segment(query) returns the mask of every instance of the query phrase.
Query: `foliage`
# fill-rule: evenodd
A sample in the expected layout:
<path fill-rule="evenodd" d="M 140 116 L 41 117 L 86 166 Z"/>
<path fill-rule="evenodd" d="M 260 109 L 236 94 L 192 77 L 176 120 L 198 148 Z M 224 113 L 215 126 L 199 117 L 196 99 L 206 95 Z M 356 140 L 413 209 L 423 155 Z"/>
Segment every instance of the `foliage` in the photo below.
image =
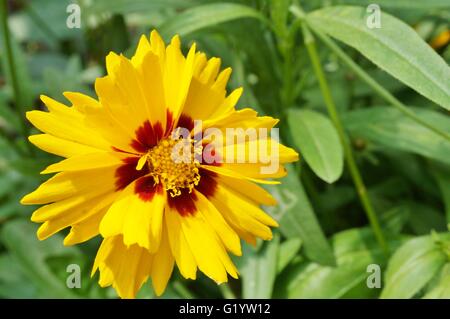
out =
<path fill-rule="evenodd" d="M 1 31 L 0 70 L 0 297 L 115 298 L 113 290 L 101 288 L 88 276 L 99 240 L 72 247 L 63 247 L 61 235 L 39 243 L 35 234 L 36 228 L 29 219 L 32 209 L 20 206 L 19 199 L 42 181 L 38 172 L 57 159 L 33 148 L 25 138 L 33 131 L 23 118 L 26 110 L 42 108 L 38 94 L 46 94 L 61 100 L 63 91 L 80 91 L 94 96 L 93 80 L 105 72 L 104 57 L 111 50 L 129 56 L 141 35 L 156 27 L 167 40 L 175 33 L 182 35 L 185 45 L 194 40 L 207 55 L 222 57 L 223 65 L 233 67 L 232 88 L 244 86 L 240 107 L 251 106 L 261 113 L 280 118 L 280 135 L 284 143 L 296 148 L 301 154 L 301 163 L 289 167 L 289 174 L 278 188 L 269 188 L 280 203 L 276 208 L 266 208 L 281 224 L 272 241 L 244 247 L 243 257 L 235 258 L 242 278 L 218 287 L 202 276 L 195 282 L 185 281 L 175 272 L 163 297 L 324 298 L 450 298 L 450 118 L 450 45 L 435 40 L 450 29 L 450 5 L 448 0 L 379 0 L 382 9 L 381 28 L 369 29 L 365 23 L 372 13 L 365 9 L 373 1 L 339 0 L 250 0 L 217 1 L 213 0 L 116 0 L 76 1 L 81 7 L 81 29 L 66 26 L 68 0 L 3 1 L 8 3 L 9 42 L 4 24 Z M 66 288 L 67 264 L 79 264 L 82 270 L 82 289 Z M 382 283 L 380 288 L 369 288 L 366 283 L 370 263 L 381 266 Z M 142 299 L 154 296 L 147 286 L 139 295 Z"/>

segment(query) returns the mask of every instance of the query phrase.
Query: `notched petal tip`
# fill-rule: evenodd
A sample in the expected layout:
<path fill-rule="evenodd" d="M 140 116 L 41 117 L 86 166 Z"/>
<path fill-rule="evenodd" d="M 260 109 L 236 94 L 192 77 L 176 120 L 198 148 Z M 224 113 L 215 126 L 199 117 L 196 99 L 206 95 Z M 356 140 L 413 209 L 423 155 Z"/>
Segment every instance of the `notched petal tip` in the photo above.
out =
<path fill-rule="evenodd" d="M 179 48 L 181 45 L 181 39 L 179 35 L 180 34 L 176 34 L 171 38 L 170 45 L 174 45 L 172 46 L 177 47 Z"/>
<path fill-rule="evenodd" d="M 41 241 L 42 241 L 48 238 L 51 234 L 47 232 L 49 231 L 48 222 L 45 222 L 38 228 L 37 233 L 37 238 Z"/>
<path fill-rule="evenodd" d="M 63 243 L 64 246 L 72 246 L 75 244 L 73 243 L 72 242 L 73 233 L 71 230 L 68 235 L 64 238 Z"/>
<path fill-rule="evenodd" d="M 34 211 L 31 216 L 30 219 L 31 221 L 37 223 L 41 223 L 45 221 L 43 220 L 40 218 L 39 217 L 39 213 L 38 215 L 37 211 Z"/>

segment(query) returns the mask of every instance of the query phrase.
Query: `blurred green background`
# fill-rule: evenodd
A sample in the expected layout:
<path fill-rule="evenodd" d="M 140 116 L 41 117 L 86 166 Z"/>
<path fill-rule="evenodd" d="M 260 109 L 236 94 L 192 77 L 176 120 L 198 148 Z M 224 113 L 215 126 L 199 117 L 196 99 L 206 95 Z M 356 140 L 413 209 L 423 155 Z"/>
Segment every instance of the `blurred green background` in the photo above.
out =
<path fill-rule="evenodd" d="M 233 71 L 230 89 L 243 86 L 245 91 L 238 107 L 249 106 L 264 114 L 282 118 L 281 135 L 285 143 L 300 150 L 302 159 L 300 165 L 289 167 L 290 173 L 281 186 L 269 188 L 280 202 L 278 206 L 267 210 L 281 222 L 272 242 L 258 244 L 256 248 L 245 246 L 243 257 L 235 259 L 242 277 L 219 287 L 202 275 L 194 282 L 185 280 L 175 271 L 164 298 L 273 298 L 340 298 L 415 297 L 450 298 L 450 246 L 447 226 L 450 221 L 450 142 L 391 107 L 350 69 L 341 63 L 336 54 L 317 42 L 319 56 L 353 153 L 390 250 L 386 255 L 375 240 L 347 168 L 329 184 L 313 169 L 314 153 L 307 164 L 303 159 L 303 151 L 308 152 L 308 137 L 302 128 L 318 129 L 309 138 L 327 148 L 327 132 L 321 137 L 322 128 L 326 131 L 331 123 L 327 116 L 324 100 L 300 31 L 294 33 L 297 24 L 289 10 L 290 0 L 223 1 L 203 0 L 109 0 L 83 1 L 55 0 L 5 1 L 8 7 L 7 19 L 14 65 L 8 60 L 4 25 L 1 33 L 0 68 L 0 298 L 116 298 L 114 289 L 101 289 L 89 275 L 100 238 L 74 247 L 63 247 L 61 234 L 39 243 L 35 234 L 37 227 L 29 219 L 34 208 L 21 206 L 18 200 L 45 179 L 38 172 L 58 159 L 34 148 L 24 137 L 36 132 L 24 119 L 24 111 L 43 108 L 38 95 L 45 94 L 64 102 L 63 91 L 79 91 L 95 97 L 93 81 L 105 73 L 105 57 L 109 51 L 121 52 L 130 58 L 141 34 L 147 34 L 156 27 L 168 41 L 175 33 L 180 33 L 185 49 L 193 41 L 210 56 L 222 57 L 223 66 L 231 66 Z M 377 0 L 386 11 L 408 24 L 449 63 L 450 48 L 445 38 L 450 19 L 450 1 Z M 450 134 L 450 121 L 448 113 L 376 67 L 353 48 L 342 46 L 344 52 L 373 78 L 423 119 Z M 369 5 L 372 1 L 307 0 L 299 2 L 307 12 L 337 4 Z M 69 264 L 81 265 L 81 289 L 69 289 L 66 285 Z M 369 263 L 381 266 L 382 287 L 370 289 L 367 285 Z M 81 28 L 68 28 L 66 22 L 71 13 L 66 10 L 72 2 L 80 6 Z M 146 284 L 137 297 L 154 297 L 150 284 Z M 342 156 L 329 159 L 331 166 L 342 165 Z M 252 12 L 259 12 L 265 19 L 251 19 Z M 18 81 L 15 89 L 11 78 L 15 76 Z M 235 7 L 226 4 L 243 5 L 248 7 Z"/>

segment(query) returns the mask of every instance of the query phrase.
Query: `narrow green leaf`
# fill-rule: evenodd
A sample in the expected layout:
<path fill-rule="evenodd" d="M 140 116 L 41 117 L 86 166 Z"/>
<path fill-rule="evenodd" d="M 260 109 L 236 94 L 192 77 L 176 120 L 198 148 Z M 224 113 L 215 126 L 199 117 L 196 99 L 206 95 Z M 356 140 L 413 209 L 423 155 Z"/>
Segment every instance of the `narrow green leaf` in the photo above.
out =
<path fill-rule="evenodd" d="M 431 236 L 423 236 L 409 240 L 396 251 L 389 262 L 387 270 L 385 274 L 385 285 L 380 298 L 411 298 L 421 290 L 445 264 L 447 257 Z"/>
<path fill-rule="evenodd" d="M 378 245 L 371 230 L 366 227 L 347 230 L 336 234 L 332 239 L 332 243 L 338 266 L 334 267 L 320 265 L 312 262 L 306 263 L 293 269 L 287 269 L 286 272 L 291 271 L 284 279 L 287 287 L 276 287 L 285 289 L 283 297 L 292 298 L 341 298 L 346 296 L 356 289 L 359 291 L 359 297 L 367 297 L 373 295 L 375 289 L 367 288 L 366 281 L 371 273 L 367 272 L 367 266 L 371 264 L 376 264 L 382 267 L 386 262 L 385 255 Z M 396 237 L 389 238 L 389 246 L 396 247 L 398 240 Z"/>
<path fill-rule="evenodd" d="M 254 18 L 265 21 L 265 17 L 260 13 L 250 7 L 243 5 L 231 3 L 212 3 L 191 8 L 167 20 L 160 28 L 161 34 L 165 37 L 170 37 L 176 34 L 182 36 L 207 27 L 216 25 L 224 22 L 244 18 Z"/>
<path fill-rule="evenodd" d="M 20 119 L 18 116 L 7 104 L 0 100 L 0 129 L 6 129 L 10 131 L 14 131 L 15 129 L 20 127 L 21 123 L 20 124 Z"/>
<path fill-rule="evenodd" d="M 373 107 L 375 108 L 364 109 L 353 111 L 346 114 L 343 118 L 344 125 L 354 137 L 358 137 L 367 139 L 379 145 L 395 149 L 414 153 L 450 164 L 450 142 L 441 136 L 406 117 L 399 110 L 388 107 Z M 450 118 L 440 113 L 434 111 L 411 108 L 417 116 L 433 124 L 437 127 L 446 132 L 450 132 Z"/>
<path fill-rule="evenodd" d="M 294 239 L 289 239 L 285 241 L 280 245 L 279 249 L 277 265 L 277 273 L 281 273 L 297 254 L 301 247 L 302 243 L 301 239 L 297 238 L 292 238 Z"/>
<path fill-rule="evenodd" d="M 425 1 L 417 0 L 379 0 L 375 1 L 371 0 L 339 0 L 339 3 L 346 4 L 361 5 L 368 5 L 376 3 L 382 8 L 387 8 L 410 9 L 427 9 L 432 10 L 430 9 L 450 8 L 450 2 L 447 0 L 429 0 Z"/>
<path fill-rule="evenodd" d="M 323 115 L 317 112 L 308 110 L 297 110 L 293 109 L 289 111 L 288 120 L 293 138 L 294 142 L 300 150 L 303 157 L 311 168 L 320 178 L 329 183 L 333 183 L 342 175 L 344 158 L 343 151 L 338 135 L 333 125 L 329 119 Z"/>
<path fill-rule="evenodd" d="M 271 298 L 274 284 L 277 272 L 277 258 L 280 238 L 276 233 L 272 240 L 263 244 L 259 249 L 246 245 L 244 247 L 243 257 L 238 260 L 238 267 L 242 276 L 242 297 L 246 299 L 252 298 L 266 299 Z"/>
<path fill-rule="evenodd" d="M 21 177 L 17 172 L 13 171 L 7 171 L 3 173 L 0 173 L 0 198 L 8 194 L 16 185 L 19 182 Z"/>
<path fill-rule="evenodd" d="M 1 237 L 3 242 L 14 257 L 20 264 L 25 275 L 44 291 L 49 297 L 66 298 L 72 298 L 77 297 L 66 285 L 64 280 L 61 280 L 54 274 L 46 263 L 46 258 L 60 254 L 72 254 L 78 251 L 73 247 L 63 247 L 60 238 L 56 237 L 50 238 L 43 242 L 39 242 L 35 236 L 36 228 L 29 221 L 23 220 L 14 220 L 6 224 L 2 229 Z"/>
<path fill-rule="evenodd" d="M 450 111 L 450 68 L 444 60 L 408 25 L 387 13 L 381 12 L 381 28 L 369 28 L 367 22 L 370 18 L 364 7 L 334 6 L 315 11 L 307 15 L 308 24 L 313 28 L 318 29 L 356 49 L 382 69 L 434 102 Z"/>
<path fill-rule="evenodd" d="M 335 268 L 331 267 L 326 267 L 316 264 L 310 263 L 299 275 L 299 276 L 291 281 L 291 286 L 286 297 L 289 298 L 340 298 L 365 281 L 369 274 L 366 271 L 367 264 L 378 263 L 378 260 L 373 258 L 373 254 L 369 251 L 361 251 L 346 255 L 347 260 L 345 263 Z"/>
<path fill-rule="evenodd" d="M 421 204 L 420 202 L 414 201 L 406 201 L 404 204 L 409 211 L 409 216 L 408 224 L 415 234 L 420 235 L 426 235 L 433 231 L 446 231 L 447 227 L 446 220 L 444 216 L 441 211 L 439 211 L 428 205 Z"/>
<path fill-rule="evenodd" d="M 132 13 L 141 13 L 146 12 L 148 13 L 157 10 L 165 9 L 170 8 L 185 8 L 194 5 L 200 1 L 196 0 L 150 0 L 115 0 L 113 5 L 110 0 L 97 0 L 90 3 L 86 7 L 87 13 L 92 14 L 103 14 L 106 12 L 123 14 Z"/>
<path fill-rule="evenodd" d="M 426 299 L 450 299 L 450 263 L 447 263 L 442 269 L 437 279 L 437 284 L 433 285 L 431 290 L 429 290 L 423 298 Z"/>
<path fill-rule="evenodd" d="M 36 293 L 36 288 L 24 275 L 19 263 L 15 259 L 14 257 L 9 254 L 3 253 L 0 257 L 0 297 L 5 298 L 35 298 L 39 296 Z"/>
<path fill-rule="evenodd" d="M 334 255 L 319 223 L 302 185 L 298 179 L 295 169 L 292 165 L 286 165 L 288 175 L 283 179 L 283 183 L 279 187 L 273 188 L 272 193 L 279 203 L 274 207 L 267 207 L 266 210 L 279 220 L 280 230 L 285 237 L 290 238 L 300 238 L 303 242 L 305 255 L 310 259 L 325 265 L 335 265 Z"/>

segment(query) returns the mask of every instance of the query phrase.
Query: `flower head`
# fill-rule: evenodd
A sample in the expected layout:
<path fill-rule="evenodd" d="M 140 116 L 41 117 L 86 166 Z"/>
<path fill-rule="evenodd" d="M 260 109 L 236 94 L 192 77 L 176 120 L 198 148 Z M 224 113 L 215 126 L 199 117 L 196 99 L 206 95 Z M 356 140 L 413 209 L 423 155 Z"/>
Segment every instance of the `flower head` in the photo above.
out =
<path fill-rule="evenodd" d="M 93 272 L 100 271 L 100 286 L 113 286 L 121 297 L 132 298 L 147 279 L 151 277 L 155 293 L 163 294 L 175 263 L 184 278 L 196 279 L 197 268 L 217 283 L 226 282 L 228 274 L 237 279 L 238 272 L 228 254 L 241 255 L 240 237 L 252 244 L 257 238 L 272 239 L 271 228 L 278 223 L 261 209 L 260 205 L 275 205 L 275 199 L 257 183 L 276 183 L 272 179 L 285 176 L 283 163 L 296 161 L 298 157 L 295 151 L 280 144 L 267 133 L 278 121 L 270 117 L 260 117 L 251 109 L 236 110 L 235 106 L 242 92 L 239 88 L 227 95 L 226 86 L 232 69 L 220 70 L 220 58 L 208 59 L 192 45 L 186 57 L 181 53 L 179 36 L 174 36 L 167 48 L 157 32 L 153 31 L 148 39 L 142 36 L 135 54 L 131 59 L 111 53 L 106 57 L 107 75 L 96 80 L 95 85 L 98 100 L 79 93 L 64 92 L 71 105 L 67 106 L 45 96 L 40 97 L 50 112 L 30 111 L 26 116 L 43 134 L 30 136 L 30 141 L 42 150 L 66 158 L 46 168 L 42 174 L 57 173 L 21 200 L 23 204 L 43 205 L 32 214 L 32 221 L 41 223 L 37 237 L 42 240 L 70 226 L 70 232 L 64 240 L 66 246 L 86 241 L 100 234 L 103 238 L 94 263 Z M 239 129 L 230 133 L 229 128 Z"/>

